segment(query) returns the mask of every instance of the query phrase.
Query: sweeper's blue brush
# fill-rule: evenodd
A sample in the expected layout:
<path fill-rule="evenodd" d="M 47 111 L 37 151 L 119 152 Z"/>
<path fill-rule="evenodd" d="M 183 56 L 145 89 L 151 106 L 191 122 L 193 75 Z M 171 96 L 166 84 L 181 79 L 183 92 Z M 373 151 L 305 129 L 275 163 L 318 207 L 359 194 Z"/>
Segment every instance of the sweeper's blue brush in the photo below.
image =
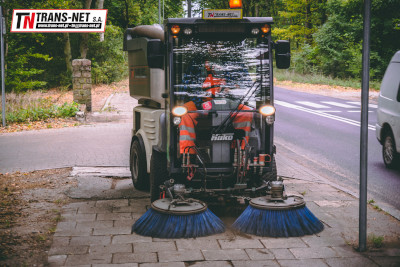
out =
<path fill-rule="evenodd" d="M 283 186 L 282 182 L 278 181 L 276 182 L 272 182 L 272 194 L 265 197 L 254 198 L 250 201 L 249 205 L 233 224 L 234 228 L 242 232 L 259 236 L 280 237 L 295 237 L 314 234 L 323 230 L 324 226 L 305 205 L 305 201 L 299 196 L 284 196 L 283 191 Z M 274 192 L 274 185 L 276 190 Z"/>
<path fill-rule="evenodd" d="M 206 204 L 200 201 L 195 201 L 182 205 L 170 206 L 170 199 L 167 198 L 154 201 L 151 206 L 151 207 L 142 217 L 138 219 L 132 227 L 132 231 L 140 235 L 162 238 L 191 238 L 211 235 L 221 233 L 225 231 L 225 227 L 222 221 L 207 208 Z"/>

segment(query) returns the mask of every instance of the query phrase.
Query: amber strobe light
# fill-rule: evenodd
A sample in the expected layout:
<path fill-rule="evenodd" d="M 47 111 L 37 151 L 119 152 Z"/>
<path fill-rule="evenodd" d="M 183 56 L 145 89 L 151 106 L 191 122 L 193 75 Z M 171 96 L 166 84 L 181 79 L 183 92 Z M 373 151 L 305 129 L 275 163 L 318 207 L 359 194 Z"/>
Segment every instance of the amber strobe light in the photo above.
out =
<path fill-rule="evenodd" d="M 180 31 L 180 29 L 179 25 L 173 25 L 171 28 L 171 32 L 175 35 L 179 33 Z"/>
<path fill-rule="evenodd" d="M 266 24 L 265 25 L 261 27 L 261 31 L 264 33 L 268 33 L 270 30 L 270 25 Z"/>
<path fill-rule="evenodd" d="M 230 0 L 229 2 L 230 8 L 242 8 L 242 1 L 240 0 Z"/>

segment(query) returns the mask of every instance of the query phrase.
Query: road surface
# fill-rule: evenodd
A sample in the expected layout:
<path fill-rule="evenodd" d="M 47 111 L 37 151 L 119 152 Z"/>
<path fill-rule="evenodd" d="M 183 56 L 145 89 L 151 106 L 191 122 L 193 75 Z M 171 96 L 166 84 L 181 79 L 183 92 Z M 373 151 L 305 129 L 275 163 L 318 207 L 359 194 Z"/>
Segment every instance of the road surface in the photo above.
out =
<path fill-rule="evenodd" d="M 304 159 L 304 164 L 320 171 L 321 175 L 329 174 L 330 179 L 334 178 L 334 182 L 349 188 L 354 192 L 359 192 L 360 118 L 361 106 L 360 102 L 283 89 L 278 87 L 275 91 L 275 103 L 276 109 L 275 136 L 279 152 L 279 145 L 283 145 Z M 376 104 L 370 104 L 369 112 L 368 141 L 368 199 L 380 200 L 388 203 L 398 209 L 400 208 L 400 197 L 398 193 L 400 188 L 400 170 L 387 170 L 382 160 L 382 148 L 375 136 L 376 110 Z"/>

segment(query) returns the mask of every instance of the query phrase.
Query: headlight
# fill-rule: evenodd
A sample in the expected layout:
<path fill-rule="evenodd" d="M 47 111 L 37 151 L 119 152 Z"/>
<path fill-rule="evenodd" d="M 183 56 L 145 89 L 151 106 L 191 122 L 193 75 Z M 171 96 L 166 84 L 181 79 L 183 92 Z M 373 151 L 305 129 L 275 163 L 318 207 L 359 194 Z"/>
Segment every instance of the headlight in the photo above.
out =
<path fill-rule="evenodd" d="M 258 112 L 264 116 L 269 116 L 275 114 L 275 108 L 273 106 L 269 105 L 263 105 L 265 106 L 261 106 L 259 110 L 260 111 Z"/>
<path fill-rule="evenodd" d="M 258 35 L 260 31 L 258 28 L 253 28 L 251 31 L 252 34 L 254 35 Z"/>
<path fill-rule="evenodd" d="M 172 113 L 174 116 L 178 116 L 179 117 L 185 115 L 187 112 L 187 108 L 183 106 L 177 106 L 172 109 Z"/>
<path fill-rule="evenodd" d="M 185 28 L 184 30 L 184 34 L 187 35 L 191 35 L 192 33 L 192 29 L 190 28 Z"/>
<path fill-rule="evenodd" d="M 174 117 L 173 120 L 174 125 L 177 126 L 181 123 L 181 117 Z"/>
<path fill-rule="evenodd" d="M 269 115 L 271 116 L 266 116 L 266 122 L 268 125 L 272 125 L 274 123 L 275 117 L 274 115 Z"/>

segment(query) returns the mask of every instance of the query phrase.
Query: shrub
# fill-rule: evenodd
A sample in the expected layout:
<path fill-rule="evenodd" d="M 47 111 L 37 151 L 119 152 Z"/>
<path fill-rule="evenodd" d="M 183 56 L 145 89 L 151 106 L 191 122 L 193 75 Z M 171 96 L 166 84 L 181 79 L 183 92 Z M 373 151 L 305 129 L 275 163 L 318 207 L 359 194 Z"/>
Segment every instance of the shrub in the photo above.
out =
<path fill-rule="evenodd" d="M 35 98 L 29 92 L 22 94 L 17 94 L 13 93 L 7 94 L 6 101 L 7 102 L 6 107 L 6 121 L 9 123 L 21 123 L 31 121 L 45 120 L 49 118 L 62 117 L 62 118 L 71 117 L 75 116 L 77 111 L 79 110 L 77 103 L 65 103 L 59 107 L 56 103 L 53 103 L 53 99 L 49 97 L 45 98 Z M 0 115 L 2 112 L 0 110 Z"/>

